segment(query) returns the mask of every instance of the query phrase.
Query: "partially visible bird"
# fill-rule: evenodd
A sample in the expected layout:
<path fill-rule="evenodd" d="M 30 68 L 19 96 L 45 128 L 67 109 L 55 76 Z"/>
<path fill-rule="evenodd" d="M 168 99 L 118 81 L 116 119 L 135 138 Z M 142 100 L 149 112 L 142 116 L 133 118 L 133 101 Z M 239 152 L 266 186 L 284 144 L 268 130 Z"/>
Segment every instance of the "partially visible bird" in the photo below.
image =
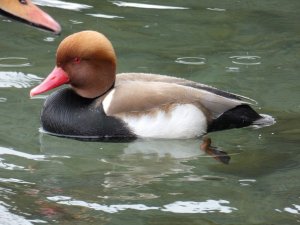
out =
<path fill-rule="evenodd" d="M 4 15 L 8 17 L 28 24 L 39 28 L 53 32 L 58 35 L 61 31 L 61 27 L 58 22 L 57 22 L 49 15 L 31 2 L 31 0 L 0 0 L 0 14 Z"/>

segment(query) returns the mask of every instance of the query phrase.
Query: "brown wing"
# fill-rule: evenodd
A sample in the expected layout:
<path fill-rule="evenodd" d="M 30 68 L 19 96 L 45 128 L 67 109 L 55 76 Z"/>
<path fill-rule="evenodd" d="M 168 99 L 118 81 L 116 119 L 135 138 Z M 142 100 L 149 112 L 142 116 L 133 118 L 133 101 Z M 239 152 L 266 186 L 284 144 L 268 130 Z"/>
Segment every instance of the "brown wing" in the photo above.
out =
<path fill-rule="evenodd" d="M 165 78 L 176 81 L 172 83 L 168 83 L 159 81 L 150 81 L 146 80 L 142 81 L 137 79 L 133 80 L 121 78 L 117 77 L 116 84 L 110 105 L 106 113 L 109 115 L 115 115 L 121 113 L 137 113 L 149 111 L 157 109 L 162 109 L 171 105 L 178 104 L 193 104 L 199 108 L 210 118 L 215 118 L 224 112 L 236 106 L 245 103 L 242 101 L 224 97 L 208 91 L 200 89 L 196 89 L 191 87 L 182 85 L 177 83 L 177 78 Z"/>
<path fill-rule="evenodd" d="M 160 82 L 168 83 L 172 83 L 197 89 L 205 90 L 212 93 L 228 98 L 239 100 L 246 102 L 249 104 L 256 104 L 258 103 L 254 100 L 250 98 L 225 91 L 216 88 L 211 86 L 199 83 L 181 78 L 174 77 L 163 75 L 158 74 L 142 73 L 122 73 L 117 75 L 117 83 L 121 83 L 131 81 Z"/>

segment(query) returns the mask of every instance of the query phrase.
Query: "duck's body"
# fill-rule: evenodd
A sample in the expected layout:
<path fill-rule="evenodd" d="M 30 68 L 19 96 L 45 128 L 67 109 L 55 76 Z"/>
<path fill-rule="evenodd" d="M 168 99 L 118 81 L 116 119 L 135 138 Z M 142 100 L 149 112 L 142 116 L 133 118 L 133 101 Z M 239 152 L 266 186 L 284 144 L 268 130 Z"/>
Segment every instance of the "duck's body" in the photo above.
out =
<path fill-rule="evenodd" d="M 126 73 L 115 75 L 115 55 L 109 41 L 103 36 L 96 32 L 90 31 L 85 31 L 70 36 L 63 41 L 59 47 L 57 54 L 57 66 L 43 83 L 31 91 L 31 95 L 39 94 L 65 83 L 70 83 L 72 87 L 57 91 L 48 97 L 43 108 L 41 118 L 43 129 L 47 132 L 57 135 L 79 138 L 97 139 L 108 138 L 193 138 L 203 135 L 207 132 L 248 126 L 252 124 L 271 122 L 265 117 L 260 115 L 253 110 L 246 101 L 250 99 L 185 79 L 155 74 L 131 73 Z M 88 43 L 91 37 L 100 48 L 96 49 L 88 44 L 85 48 L 80 48 L 80 43 Z"/>
<path fill-rule="evenodd" d="M 0 0 L 0 13 L 11 18 L 21 21 L 40 28 L 44 29 L 49 30 L 57 34 L 59 34 L 61 30 L 61 28 L 59 24 L 49 15 L 43 11 L 31 2 L 31 0 Z"/>

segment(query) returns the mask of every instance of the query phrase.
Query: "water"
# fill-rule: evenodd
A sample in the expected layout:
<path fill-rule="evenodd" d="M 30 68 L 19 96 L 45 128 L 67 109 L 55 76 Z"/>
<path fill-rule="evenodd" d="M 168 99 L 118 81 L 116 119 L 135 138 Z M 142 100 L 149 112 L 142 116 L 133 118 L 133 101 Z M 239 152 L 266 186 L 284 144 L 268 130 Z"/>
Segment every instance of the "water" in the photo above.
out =
<path fill-rule="evenodd" d="M 300 107 L 299 82 L 300 30 L 298 25 L 300 18 L 300 2 L 296 0 L 224 1 L 146 1 L 134 2 L 89 0 L 68 2 L 44 0 L 34 1 L 61 23 L 64 32 L 58 36 L 0 17 L 0 191 L 0 224 L 7 224 L 202 224 L 300 224 L 299 135 L 299 117 Z M 256 111 L 274 116 L 277 121 L 275 125 L 261 129 L 249 128 L 210 133 L 214 145 L 227 152 L 232 157 L 229 165 L 223 164 L 199 150 L 200 140 L 137 141 L 132 143 L 117 143 L 83 142 L 55 137 L 40 133 L 39 113 L 45 97 L 29 99 L 29 90 L 50 72 L 54 65 L 56 47 L 65 36 L 84 29 L 100 30 L 110 38 L 117 52 L 119 72 L 146 72 L 167 74 L 197 81 L 247 96 L 257 100 Z"/>

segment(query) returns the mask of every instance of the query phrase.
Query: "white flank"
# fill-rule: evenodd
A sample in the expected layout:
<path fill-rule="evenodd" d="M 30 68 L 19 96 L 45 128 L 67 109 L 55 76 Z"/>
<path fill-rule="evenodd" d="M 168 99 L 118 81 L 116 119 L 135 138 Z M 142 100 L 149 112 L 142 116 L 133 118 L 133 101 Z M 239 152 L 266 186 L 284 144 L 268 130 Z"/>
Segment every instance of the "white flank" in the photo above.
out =
<path fill-rule="evenodd" d="M 207 124 L 206 118 L 202 111 L 195 106 L 191 104 L 187 104 L 183 105 L 178 105 L 173 108 L 170 112 L 160 111 L 154 114 L 146 114 L 141 116 L 127 115 L 123 115 L 119 117 L 126 122 L 131 130 L 140 137 L 145 138 L 179 138 L 177 139 L 191 138 L 203 135 L 206 132 Z"/>

